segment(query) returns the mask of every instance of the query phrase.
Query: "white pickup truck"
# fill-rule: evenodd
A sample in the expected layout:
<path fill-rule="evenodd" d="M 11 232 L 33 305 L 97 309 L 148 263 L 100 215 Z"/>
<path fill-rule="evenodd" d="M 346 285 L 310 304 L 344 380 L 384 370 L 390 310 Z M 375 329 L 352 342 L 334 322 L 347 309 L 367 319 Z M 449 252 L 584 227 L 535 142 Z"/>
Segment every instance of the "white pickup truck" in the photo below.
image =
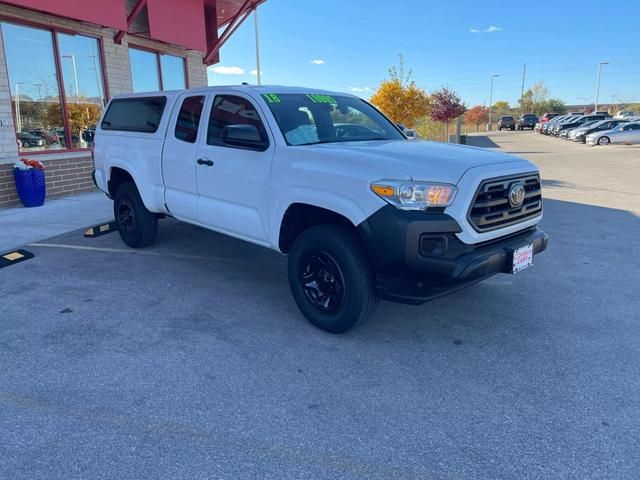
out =
<path fill-rule="evenodd" d="M 416 305 L 500 273 L 515 273 L 531 265 L 534 256 L 546 248 L 548 236 L 536 227 L 542 217 L 541 183 L 537 167 L 528 160 L 489 150 L 419 141 L 408 141 L 397 126 L 367 102 L 354 96 L 310 89 L 274 86 L 229 86 L 117 96 L 111 100 L 96 130 L 94 152 L 96 186 L 114 200 L 114 215 L 123 241 L 134 248 L 149 246 L 157 236 L 158 218 L 169 216 L 287 254 L 289 282 L 294 299 L 304 315 L 319 328 L 339 334 L 368 319 L 379 298 Z"/>

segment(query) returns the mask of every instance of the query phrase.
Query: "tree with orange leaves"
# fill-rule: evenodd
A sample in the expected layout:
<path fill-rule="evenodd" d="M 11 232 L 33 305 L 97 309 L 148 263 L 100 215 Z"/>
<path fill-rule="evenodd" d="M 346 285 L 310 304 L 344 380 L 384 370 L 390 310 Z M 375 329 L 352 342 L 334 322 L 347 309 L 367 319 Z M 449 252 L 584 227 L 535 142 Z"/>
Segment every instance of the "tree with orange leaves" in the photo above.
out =
<path fill-rule="evenodd" d="M 464 115 L 464 119 L 465 123 L 472 124 L 476 126 L 477 132 L 481 124 L 486 124 L 488 121 L 488 115 L 489 111 L 488 107 L 481 105 L 476 105 L 468 110 Z"/>
<path fill-rule="evenodd" d="M 400 123 L 409 128 L 413 128 L 418 119 L 427 115 L 430 110 L 430 99 L 428 94 L 422 89 L 418 87 L 412 79 L 412 70 L 405 71 L 403 59 L 402 55 L 399 55 L 399 67 L 391 66 L 388 71 L 390 77 L 384 80 L 380 85 L 370 100 L 377 107 L 395 123 Z"/>

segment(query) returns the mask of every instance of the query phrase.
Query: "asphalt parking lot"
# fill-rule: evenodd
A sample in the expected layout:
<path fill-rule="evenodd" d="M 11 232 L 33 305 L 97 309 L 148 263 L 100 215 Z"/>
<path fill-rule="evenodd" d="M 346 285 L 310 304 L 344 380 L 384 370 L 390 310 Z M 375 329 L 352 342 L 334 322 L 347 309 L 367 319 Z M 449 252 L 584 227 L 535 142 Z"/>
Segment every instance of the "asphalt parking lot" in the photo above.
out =
<path fill-rule="evenodd" d="M 505 132 L 472 139 L 473 144 L 510 151 L 539 163 L 543 173 L 546 200 L 543 227 L 551 237 L 548 251 L 535 258 L 534 268 L 515 276 L 501 275 L 463 291 L 416 308 L 383 302 L 372 320 L 361 328 L 337 337 L 315 329 L 301 317 L 288 290 L 285 258 L 269 251 L 168 219 L 162 220 L 157 245 L 142 251 L 129 250 L 114 233 L 90 239 L 77 230 L 27 247 L 36 257 L 0 271 L 0 479 L 304 478 L 456 479 L 637 479 L 640 468 L 640 274 L 640 147 L 618 146 L 592 148 L 526 132 Z"/>

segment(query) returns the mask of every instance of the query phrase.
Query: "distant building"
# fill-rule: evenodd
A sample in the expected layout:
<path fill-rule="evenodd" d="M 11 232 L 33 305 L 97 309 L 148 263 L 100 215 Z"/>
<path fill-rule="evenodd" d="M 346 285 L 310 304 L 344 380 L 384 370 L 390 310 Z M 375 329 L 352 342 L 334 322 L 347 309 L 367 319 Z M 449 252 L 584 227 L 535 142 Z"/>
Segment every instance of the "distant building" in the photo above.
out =
<path fill-rule="evenodd" d="M 90 150 L 95 124 L 107 100 L 113 95 L 130 92 L 187 88 L 207 85 L 206 66 L 219 62 L 219 49 L 235 29 L 263 0 L 48 0 L 0 0 L 0 208 L 20 204 L 13 183 L 12 164 L 20 158 L 36 158 L 45 164 L 48 198 L 93 190 L 91 175 L 93 165 Z"/>
<path fill-rule="evenodd" d="M 594 104 L 593 103 L 589 104 L 571 105 L 566 105 L 566 111 L 571 112 L 590 113 L 594 111 Z M 613 114 L 618 111 L 624 109 L 624 105 L 616 104 L 598 104 L 598 111 L 607 111 Z"/>

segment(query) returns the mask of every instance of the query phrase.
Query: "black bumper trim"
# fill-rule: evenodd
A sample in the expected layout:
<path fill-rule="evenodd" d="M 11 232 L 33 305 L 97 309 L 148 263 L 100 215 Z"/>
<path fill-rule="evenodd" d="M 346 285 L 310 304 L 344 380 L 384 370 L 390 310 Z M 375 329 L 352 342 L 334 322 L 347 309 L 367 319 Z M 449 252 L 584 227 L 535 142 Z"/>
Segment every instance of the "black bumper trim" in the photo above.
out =
<path fill-rule="evenodd" d="M 474 248 L 470 245 L 470 250 L 461 254 L 455 258 L 440 258 L 422 257 L 407 269 L 402 276 L 380 273 L 376 275 L 377 292 L 381 298 L 403 303 L 420 304 L 468 286 L 499 273 L 509 273 L 511 269 L 513 251 L 517 248 L 532 243 L 534 255 L 539 254 L 547 248 L 548 235 L 537 229 L 529 229 L 523 233 Z"/>

